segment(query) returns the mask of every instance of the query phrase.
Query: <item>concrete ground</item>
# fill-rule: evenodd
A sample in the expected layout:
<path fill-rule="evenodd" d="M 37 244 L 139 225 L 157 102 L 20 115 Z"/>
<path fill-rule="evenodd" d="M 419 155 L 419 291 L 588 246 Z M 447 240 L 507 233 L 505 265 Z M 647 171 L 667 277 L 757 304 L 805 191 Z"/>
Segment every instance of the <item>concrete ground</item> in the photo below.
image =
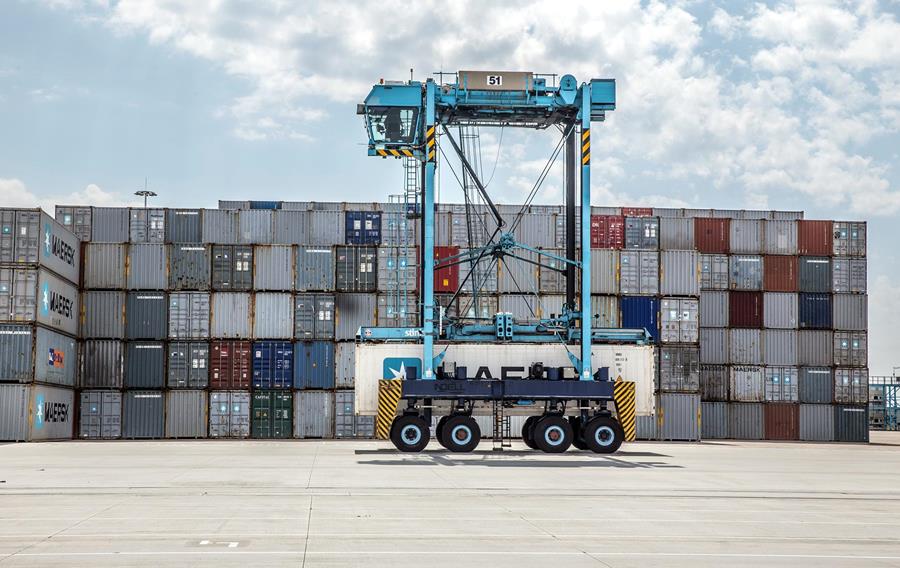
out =
<path fill-rule="evenodd" d="M 388 443 L 361 441 L 257 441 L 77 442 L 0 445 L 0 566 L 407 566 L 596 566 L 900 566 L 900 433 L 880 433 L 871 445 L 731 442 L 626 444 L 613 458 L 573 451 L 560 456 L 527 451 L 520 443 L 502 453 L 492 453 L 488 441 L 471 455 L 450 455 L 433 443 L 423 455 L 399 455 Z"/>

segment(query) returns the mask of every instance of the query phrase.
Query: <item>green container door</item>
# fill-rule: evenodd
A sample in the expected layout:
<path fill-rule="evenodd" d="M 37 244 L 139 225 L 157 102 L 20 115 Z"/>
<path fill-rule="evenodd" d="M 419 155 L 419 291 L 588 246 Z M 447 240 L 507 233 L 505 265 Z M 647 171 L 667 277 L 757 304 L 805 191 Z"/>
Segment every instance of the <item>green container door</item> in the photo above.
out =
<path fill-rule="evenodd" d="M 251 437 L 259 439 L 271 439 L 292 438 L 293 395 L 291 391 L 264 390 L 253 393 L 251 413 Z"/>

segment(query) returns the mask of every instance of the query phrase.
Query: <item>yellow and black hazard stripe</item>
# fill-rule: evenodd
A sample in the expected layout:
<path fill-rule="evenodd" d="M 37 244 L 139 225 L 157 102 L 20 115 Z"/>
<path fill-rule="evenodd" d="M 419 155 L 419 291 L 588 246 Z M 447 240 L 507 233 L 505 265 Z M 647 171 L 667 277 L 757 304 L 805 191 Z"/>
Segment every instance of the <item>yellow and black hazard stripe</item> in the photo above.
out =
<path fill-rule="evenodd" d="M 590 164 L 590 129 L 587 129 L 582 132 L 582 165 L 586 165 Z"/>
<path fill-rule="evenodd" d="M 625 381 L 620 378 L 614 383 L 614 399 L 617 417 L 625 433 L 625 441 L 634 441 L 636 437 L 636 416 L 635 412 L 636 404 L 636 387 L 634 382 L 629 381 Z"/>
<path fill-rule="evenodd" d="M 414 155 L 412 150 L 406 149 L 376 149 L 376 153 L 380 156 L 384 156 L 386 157 L 390 156 L 395 157 L 413 157 Z"/>
<path fill-rule="evenodd" d="M 435 125 L 429 125 L 426 127 L 425 146 L 426 161 L 431 162 L 435 161 L 436 152 L 435 131 Z"/>
<path fill-rule="evenodd" d="M 390 379 L 386 380 L 379 380 L 378 410 L 376 420 L 376 438 L 381 439 L 388 439 L 390 436 L 390 431 L 392 423 L 395 417 L 402 390 L 401 380 L 397 379 Z"/>

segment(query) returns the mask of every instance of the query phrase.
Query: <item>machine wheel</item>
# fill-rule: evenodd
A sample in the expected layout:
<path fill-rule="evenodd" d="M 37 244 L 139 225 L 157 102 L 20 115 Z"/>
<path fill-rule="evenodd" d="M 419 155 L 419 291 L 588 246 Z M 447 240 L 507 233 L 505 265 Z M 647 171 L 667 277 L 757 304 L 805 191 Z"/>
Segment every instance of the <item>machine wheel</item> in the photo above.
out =
<path fill-rule="evenodd" d="M 443 429 L 446 423 L 450 416 L 442 416 L 439 420 L 436 426 L 435 431 L 435 436 L 437 440 L 442 447 L 447 448 L 447 447 L 443 439 Z"/>
<path fill-rule="evenodd" d="M 582 420 L 580 416 L 573 416 L 568 418 L 573 431 L 573 440 L 572 445 L 580 450 L 587 450 L 588 447 L 583 438 Z"/>
<path fill-rule="evenodd" d="M 430 439 L 429 426 L 421 416 L 411 414 L 396 417 L 392 425 L 391 432 L 391 440 L 397 449 L 403 452 L 420 452 L 426 447 Z"/>
<path fill-rule="evenodd" d="M 538 416 L 531 416 L 526 419 L 522 429 L 522 441 L 531 449 L 538 449 L 534 440 L 534 424 L 541 418 Z"/>
<path fill-rule="evenodd" d="M 455 415 L 449 417 L 444 425 L 442 443 L 446 448 L 452 452 L 464 453 L 473 451 L 480 442 L 481 434 L 480 429 L 477 423 L 471 416 L 463 415 Z"/>
<path fill-rule="evenodd" d="M 547 415 L 540 419 L 536 424 L 533 430 L 535 443 L 540 450 L 549 453 L 561 453 L 566 451 L 572 443 L 573 439 L 573 433 L 572 428 L 568 420 L 563 417 L 555 415 Z"/>
<path fill-rule="evenodd" d="M 589 421 L 584 429 L 583 438 L 591 452 L 609 454 L 616 452 L 621 445 L 624 439 L 624 431 L 618 421 L 609 416 L 596 416 Z"/>

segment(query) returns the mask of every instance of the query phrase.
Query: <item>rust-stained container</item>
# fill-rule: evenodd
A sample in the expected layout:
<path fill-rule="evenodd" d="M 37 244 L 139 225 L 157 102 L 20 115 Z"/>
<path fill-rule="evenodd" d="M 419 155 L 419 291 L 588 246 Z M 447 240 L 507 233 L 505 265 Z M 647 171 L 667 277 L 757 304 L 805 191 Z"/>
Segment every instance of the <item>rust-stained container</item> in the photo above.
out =
<path fill-rule="evenodd" d="M 770 403 L 764 405 L 765 435 L 765 439 L 770 440 L 799 440 L 799 413 L 800 405 L 788 403 Z"/>
<path fill-rule="evenodd" d="M 648 217 L 653 216 L 653 209 L 648 207 L 622 207 L 621 210 L 623 216 L 638 217 Z"/>
<path fill-rule="evenodd" d="M 616 215 L 591 215 L 591 248 L 621 249 L 624 247 L 625 221 L 624 216 Z"/>
<path fill-rule="evenodd" d="M 764 317 L 764 297 L 762 292 L 738 291 L 732 291 L 729 295 L 729 326 L 735 328 L 762 328 Z"/>
<path fill-rule="evenodd" d="M 799 220 L 798 223 L 798 247 L 800 255 L 832 256 L 834 238 L 832 221 Z"/>
<path fill-rule="evenodd" d="M 763 284 L 763 290 L 773 292 L 794 292 L 798 291 L 798 258 L 794 256 L 767 255 L 764 257 Z"/>
<path fill-rule="evenodd" d="M 448 292 L 453 293 L 458 289 L 459 273 L 459 264 L 434 271 L 434 292 Z M 433 249 L 436 266 L 441 260 L 456 256 L 461 252 L 458 246 L 437 246 Z"/>
<path fill-rule="evenodd" d="M 209 383 L 211 389 L 249 389 L 252 376 L 252 363 L 251 358 L 252 350 L 250 341 L 225 340 L 227 341 L 212 341 L 210 349 L 210 368 Z"/>
<path fill-rule="evenodd" d="M 702 253 L 719 253 L 724 254 L 729 252 L 730 242 L 730 219 L 726 218 L 695 218 L 694 223 L 694 239 L 695 247 Z"/>

